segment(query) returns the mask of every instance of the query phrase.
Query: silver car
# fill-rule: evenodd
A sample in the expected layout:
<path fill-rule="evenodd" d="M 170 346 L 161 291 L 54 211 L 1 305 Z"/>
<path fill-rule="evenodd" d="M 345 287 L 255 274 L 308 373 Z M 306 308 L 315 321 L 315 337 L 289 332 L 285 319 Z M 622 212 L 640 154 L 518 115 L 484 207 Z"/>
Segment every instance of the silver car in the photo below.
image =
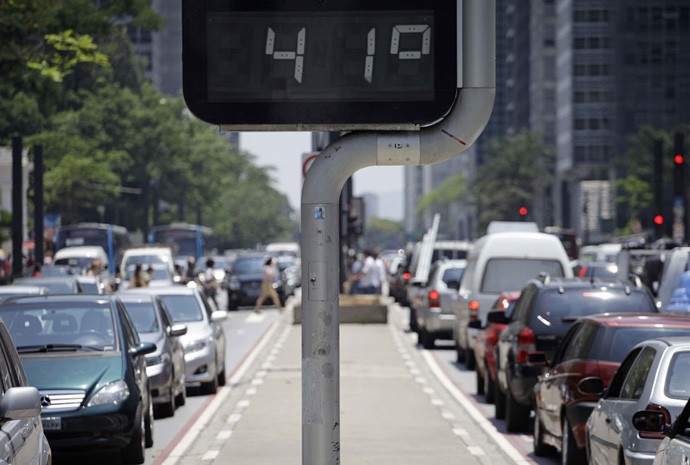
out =
<path fill-rule="evenodd" d="M 167 309 L 159 297 L 151 295 L 138 294 L 133 292 L 122 292 L 119 296 L 127 311 L 142 341 L 154 343 L 157 351 L 146 355 L 146 369 L 151 389 L 152 399 L 158 415 L 165 417 L 173 416 L 177 407 L 186 404 L 186 394 L 184 349 L 180 337 L 187 333 L 187 326 L 183 324 L 174 324 Z"/>
<path fill-rule="evenodd" d="M 669 337 L 645 341 L 635 346 L 620 366 L 603 396 L 597 403 L 586 424 L 587 434 L 587 450 L 590 464 L 604 465 L 613 464 L 652 465 L 662 435 L 641 433 L 633 425 L 633 418 L 639 412 L 647 410 L 656 410 L 662 413 L 666 423 L 670 424 L 682 410 L 690 396 L 690 337 Z"/>
<path fill-rule="evenodd" d="M 690 463 L 690 401 L 687 402 L 683 410 L 672 425 L 667 424 L 664 413 L 657 410 L 649 410 L 636 413 L 633 418 L 633 423 L 635 427 L 640 433 L 640 435 L 655 436 L 660 436 L 664 435 L 662 440 L 658 447 L 654 461 L 654 465 L 673 465 Z"/>
<path fill-rule="evenodd" d="M 417 325 L 420 344 L 427 349 L 433 348 L 437 338 L 452 339 L 453 325 L 455 321 L 455 315 L 449 306 L 444 307 L 442 303 L 448 300 L 443 298 L 445 294 L 457 294 L 462 275 L 466 266 L 466 260 L 441 260 L 432 265 L 427 284 L 417 297 L 416 310 Z"/>
<path fill-rule="evenodd" d="M 34 387 L 29 387 L 17 352 L 4 322 L 0 318 L 0 377 L 2 381 L 0 385 L 0 431 L 0 450 L 4 451 L 1 462 L 11 464 L 36 464 L 43 465 L 52 463 L 52 456 L 50 447 L 44 434 L 41 418 L 41 397 L 38 390 Z"/>
<path fill-rule="evenodd" d="M 185 286 L 176 285 L 167 287 L 152 287 L 136 288 L 130 292 L 157 294 L 166 306 L 172 318 L 174 324 L 183 324 L 187 326 L 187 333 L 180 338 L 184 349 L 186 370 L 185 378 L 187 386 L 200 384 L 202 393 L 207 394 L 214 394 L 219 386 L 225 385 L 226 380 L 225 357 L 225 346 L 226 342 L 225 333 L 221 323 L 227 318 L 228 314 L 223 310 L 214 311 L 198 289 Z"/>

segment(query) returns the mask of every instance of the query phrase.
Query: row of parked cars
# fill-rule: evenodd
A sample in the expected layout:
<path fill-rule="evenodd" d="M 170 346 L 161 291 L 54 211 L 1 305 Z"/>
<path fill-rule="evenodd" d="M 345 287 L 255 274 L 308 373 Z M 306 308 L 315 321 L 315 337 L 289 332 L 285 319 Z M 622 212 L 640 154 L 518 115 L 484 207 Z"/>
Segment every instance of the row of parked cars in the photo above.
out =
<path fill-rule="evenodd" d="M 410 307 L 410 325 L 424 348 L 433 348 L 437 338 L 453 339 L 458 362 L 476 371 L 476 390 L 489 403 L 495 403 L 495 418 L 504 419 L 508 432 L 532 432 L 536 456 L 560 452 L 563 464 L 651 464 L 657 452 L 668 463 L 686 463 L 690 453 L 680 457 L 679 446 L 688 447 L 690 406 L 683 411 L 690 394 L 690 313 L 662 311 L 652 291 L 635 280 L 619 280 L 615 272 L 598 277 L 584 273 L 574 276 L 572 265 L 558 239 L 547 234 L 528 232 L 504 232 L 487 235 L 470 246 L 465 259 L 437 261 L 432 267 L 427 280 L 407 288 L 407 302 Z"/>
<path fill-rule="evenodd" d="M 212 307 L 198 288 L 179 285 L 123 289 L 115 294 L 87 293 L 54 294 L 49 292 L 0 298 L 0 349 L 5 357 L 0 357 L 0 378 L 3 394 L 0 400 L 0 417 L 4 418 L 0 442 L 9 441 L 4 450 L 12 450 L 15 456 L 9 463 L 51 463 L 52 453 L 91 452 L 98 449 L 104 454 L 116 454 L 122 463 L 144 464 L 146 448 L 153 445 L 154 418 L 174 416 L 176 409 L 185 404 L 188 389 L 198 390 L 203 394 L 212 394 L 226 382 L 225 355 L 226 340 L 222 324 L 228 312 Z M 21 294 L 19 286 L 11 285 L 0 289 L 14 289 L 16 294 Z"/>

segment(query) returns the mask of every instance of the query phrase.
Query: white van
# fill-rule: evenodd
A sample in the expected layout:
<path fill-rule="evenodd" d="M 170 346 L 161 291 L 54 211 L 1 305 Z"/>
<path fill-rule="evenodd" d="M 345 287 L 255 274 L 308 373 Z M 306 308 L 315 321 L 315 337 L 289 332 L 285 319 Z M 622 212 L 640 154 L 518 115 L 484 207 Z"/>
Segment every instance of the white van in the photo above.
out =
<path fill-rule="evenodd" d="M 108 256 L 102 246 L 73 246 L 61 248 L 57 251 L 53 259 L 54 266 L 67 266 L 76 274 L 83 274 L 92 264 L 95 259 L 100 259 L 103 272 L 110 272 Z"/>
<path fill-rule="evenodd" d="M 474 357 L 473 344 L 480 329 L 469 328 L 470 321 L 479 320 L 485 327 L 487 315 L 498 296 L 501 292 L 520 291 L 528 281 L 542 273 L 555 277 L 573 277 L 573 271 L 567 254 L 560 240 L 554 235 L 537 232 L 500 232 L 493 234 L 489 234 L 477 240 L 467 258 L 467 266 L 464 272 L 458 293 L 453 295 L 450 305 L 456 317 L 453 332 L 458 361 L 464 361 L 468 368 L 474 368 Z"/>
<path fill-rule="evenodd" d="M 145 269 L 150 265 L 155 268 L 160 267 L 167 267 L 170 276 L 175 278 L 176 274 L 172 251 L 171 247 L 167 246 L 160 246 L 153 245 L 130 248 L 125 251 L 122 258 L 120 268 L 120 272 L 123 278 L 137 265 L 141 264 Z"/>

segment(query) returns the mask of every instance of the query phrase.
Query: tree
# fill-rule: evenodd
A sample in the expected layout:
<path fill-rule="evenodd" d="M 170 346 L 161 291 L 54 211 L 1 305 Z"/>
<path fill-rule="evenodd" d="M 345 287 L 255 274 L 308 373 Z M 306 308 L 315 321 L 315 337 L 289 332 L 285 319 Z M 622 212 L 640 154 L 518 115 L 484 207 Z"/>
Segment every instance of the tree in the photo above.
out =
<path fill-rule="evenodd" d="M 364 243 L 371 247 L 377 247 L 383 249 L 399 249 L 404 248 L 407 242 L 407 238 L 403 226 L 398 222 L 386 219 L 377 218 L 373 218 L 368 221 L 364 237 Z"/>
<path fill-rule="evenodd" d="M 494 139 L 489 142 L 489 152 L 486 163 L 480 167 L 471 188 L 479 214 L 478 229 L 483 232 L 490 222 L 495 220 L 510 221 L 520 221 L 519 208 L 525 206 L 529 209 L 539 199 L 543 199 L 553 177 L 552 168 L 554 157 L 552 150 L 545 144 L 539 134 L 524 131 L 514 136 Z"/>

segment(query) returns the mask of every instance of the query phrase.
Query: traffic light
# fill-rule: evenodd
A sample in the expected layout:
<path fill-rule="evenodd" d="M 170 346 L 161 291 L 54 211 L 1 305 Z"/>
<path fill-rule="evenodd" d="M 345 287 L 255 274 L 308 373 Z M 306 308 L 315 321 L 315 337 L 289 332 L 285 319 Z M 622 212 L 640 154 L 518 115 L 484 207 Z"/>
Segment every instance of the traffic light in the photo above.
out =
<path fill-rule="evenodd" d="M 674 197 L 684 199 L 685 191 L 685 176 L 684 143 L 684 135 L 681 133 L 675 133 L 674 137 L 673 158 L 673 181 Z"/>
<path fill-rule="evenodd" d="M 654 227 L 655 233 L 657 239 L 661 239 L 664 235 L 664 216 L 661 214 L 656 214 L 653 218 Z"/>
<path fill-rule="evenodd" d="M 528 213 L 528 209 L 524 206 L 521 206 L 518 211 L 518 212 L 520 216 L 521 220 L 525 220 Z"/>

